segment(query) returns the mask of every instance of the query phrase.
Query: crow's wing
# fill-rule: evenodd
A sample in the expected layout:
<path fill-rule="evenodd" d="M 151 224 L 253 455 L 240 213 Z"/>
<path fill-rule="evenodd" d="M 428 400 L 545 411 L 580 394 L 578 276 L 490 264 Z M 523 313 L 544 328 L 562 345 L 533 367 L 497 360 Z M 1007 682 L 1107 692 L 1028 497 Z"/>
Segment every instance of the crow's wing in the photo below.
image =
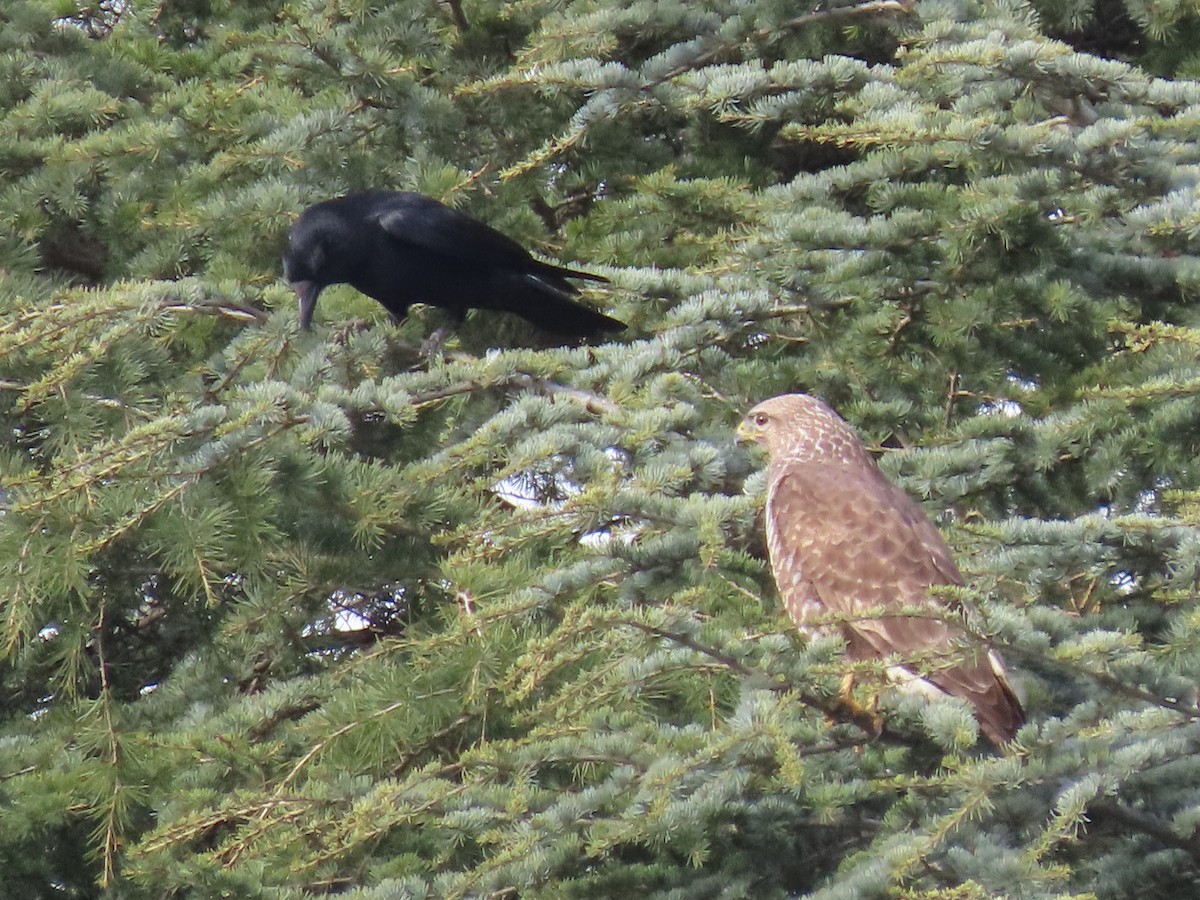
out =
<path fill-rule="evenodd" d="M 401 243 L 421 248 L 451 260 L 470 265 L 522 269 L 536 268 L 536 264 L 530 254 L 516 242 L 488 226 L 431 198 L 413 193 L 372 194 L 368 217 L 376 220 L 388 235 Z"/>

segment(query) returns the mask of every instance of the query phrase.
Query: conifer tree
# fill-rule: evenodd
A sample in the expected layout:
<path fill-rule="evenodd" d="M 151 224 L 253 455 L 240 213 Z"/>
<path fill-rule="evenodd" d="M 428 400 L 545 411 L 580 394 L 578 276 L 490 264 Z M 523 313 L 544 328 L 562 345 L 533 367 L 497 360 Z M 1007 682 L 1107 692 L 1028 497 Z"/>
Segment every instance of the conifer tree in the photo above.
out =
<path fill-rule="evenodd" d="M 1059 41 L 1084 23 L 1011 0 L 638 3 L 375 0 L 78 4 L 11 0 L 0 11 L 0 485 L 0 866 L 9 897 L 897 897 L 1185 896 L 1200 879 L 1197 683 L 1200 679 L 1200 388 L 1197 249 L 1200 86 Z M 805 642 L 782 615 L 763 554 L 760 462 L 732 440 L 738 417 L 759 399 L 794 389 L 820 394 L 854 424 L 890 475 L 921 499 L 959 557 L 972 635 L 997 644 L 1015 672 L 1031 719 L 1004 753 L 986 752 L 964 705 L 883 694 L 881 734 L 839 704 L 845 650 L 834 638 Z M 323 293 L 315 332 L 302 333 L 278 263 L 290 222 L 309 203 L 359 188 L 419 190 L 481 218 L 546 257 L 608 276 L 586 299 L 631 325 L 612 343 L 562 348 L 519 319 L 477 311 L 432 362 L 420 343 L 443 320 L 426 308 L 398 325 L 347 286 Z M 1158 11 L 1163 47 L 1186 16 Z M 859 669 L 864 696 L 883 673 Z"/>

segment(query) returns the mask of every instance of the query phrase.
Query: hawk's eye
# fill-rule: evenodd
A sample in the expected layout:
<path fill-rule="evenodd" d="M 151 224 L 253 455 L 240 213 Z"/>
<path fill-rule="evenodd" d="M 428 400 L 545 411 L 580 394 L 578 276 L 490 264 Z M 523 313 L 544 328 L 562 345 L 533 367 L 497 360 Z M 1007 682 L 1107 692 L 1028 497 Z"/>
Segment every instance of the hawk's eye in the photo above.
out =
<path fill-rule="evenodd" d="M 755 426 L 762 428 L 765 427 L 768 421 L 768 416 L 763 413 L 759 413 L 754 415 L 752 420 Z"/>

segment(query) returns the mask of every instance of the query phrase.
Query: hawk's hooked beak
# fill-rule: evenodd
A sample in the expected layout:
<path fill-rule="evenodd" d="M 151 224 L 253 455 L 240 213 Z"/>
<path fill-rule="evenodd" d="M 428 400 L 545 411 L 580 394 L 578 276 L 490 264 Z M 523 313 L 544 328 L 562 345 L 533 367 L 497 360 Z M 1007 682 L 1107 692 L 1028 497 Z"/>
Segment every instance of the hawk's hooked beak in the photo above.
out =
<path fill-rule="evenodd" d="M 736 432 L 737 443 L 757 443 L 762 433 L 745 419 L 738 424 Z"/>
<path fill-rule="evenodd" d="M 306 330 L 310 329 L 317 299 L 322 287 L 315 282 L 307 280 L 291 282 L 292 289 L 296 292 L 299 302 L 299 319 L 301 327 Z"/>

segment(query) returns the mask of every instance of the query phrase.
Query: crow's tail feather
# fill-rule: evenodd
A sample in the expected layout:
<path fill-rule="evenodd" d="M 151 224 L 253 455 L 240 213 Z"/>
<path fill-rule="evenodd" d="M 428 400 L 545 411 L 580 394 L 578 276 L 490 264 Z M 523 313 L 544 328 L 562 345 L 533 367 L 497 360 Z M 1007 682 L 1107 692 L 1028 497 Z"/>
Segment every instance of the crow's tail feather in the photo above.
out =
<path fill-rule="evenodd" d="M 607 283 L 610 279 L 604 276 L 580 270 L 573 269 L 560 266 L 538 260 L 534 260 L 537 266 L 536 272 L 531 273 L 536 277 L 554 281 L 559 281 L 565 278 L 572 278 L 603 283 Z"/>
<path fill-rule="evenodd" d="M 563 278 L 540 270 L 537 274 L 526 274 L 516 277 L 507 274 L 491 283 L 486 303 L 472 304 L 514 313 L 541 329 L 558 335 L 580 338 L 593 338 L 623 330 L 626 324 L 578 302 L 579 290 Z"/>
<path fill-rule="evenodd" d="M 536 311 L 516 309 L 512 311 L 544 330 L 564 335 L 591 338 L 623 330 L 627 326 L 622 322 L 574 301 L 555 295 L 544 295 Z"/>

